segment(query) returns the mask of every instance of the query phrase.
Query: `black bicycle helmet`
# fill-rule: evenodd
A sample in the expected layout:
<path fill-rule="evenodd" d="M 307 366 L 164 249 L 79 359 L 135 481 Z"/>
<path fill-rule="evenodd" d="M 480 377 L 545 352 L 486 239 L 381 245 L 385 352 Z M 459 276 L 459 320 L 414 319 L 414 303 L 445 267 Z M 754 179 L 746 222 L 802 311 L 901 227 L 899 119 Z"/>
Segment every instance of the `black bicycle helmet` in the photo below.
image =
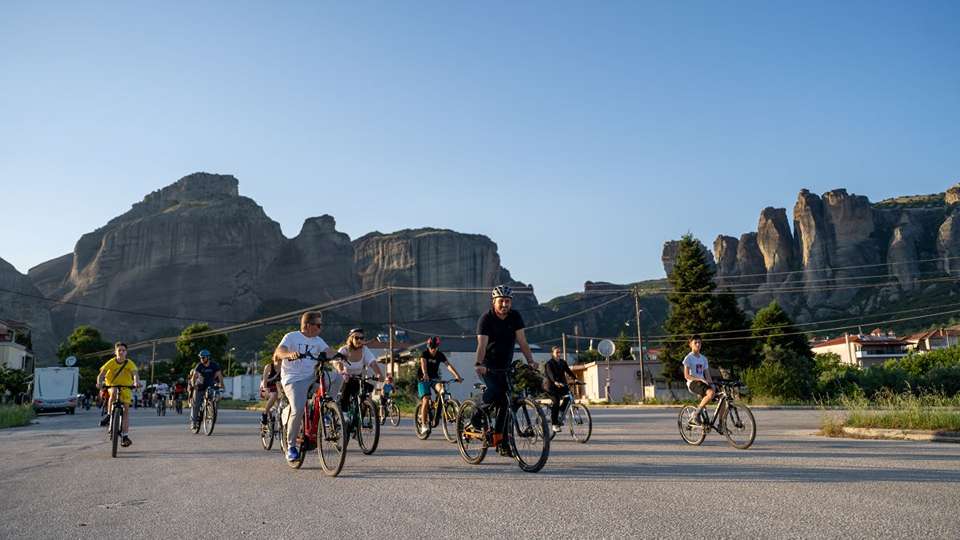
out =
<path fill-rule="evenodd" d="M 427 344 L 428 348 L 434 349 L 439 348 L 440 342 L 441 341 L 439 336 L 432 336 L 427 340 Z"/>

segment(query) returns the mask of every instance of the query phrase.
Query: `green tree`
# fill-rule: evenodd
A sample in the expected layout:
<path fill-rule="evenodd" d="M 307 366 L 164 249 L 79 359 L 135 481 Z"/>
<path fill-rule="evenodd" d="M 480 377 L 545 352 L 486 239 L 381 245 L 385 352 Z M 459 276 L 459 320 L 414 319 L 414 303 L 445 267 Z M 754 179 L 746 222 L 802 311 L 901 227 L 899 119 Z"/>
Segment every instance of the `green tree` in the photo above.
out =
<path fill-rule="evenodd" d="M 58 346 L 58 356 L 61 361 L 70 356 L 74 356 L 78 359 L 76 365 L 79 369 L 79 380 L 78 384 L 80 392 L 96 394 L 96 380 L 99 373 L 99 369 L 106 359 L 113 355 L 113 344 L 104 340 L 99 330 L 89 325 L 82 325 L 75 328 L 65 341 Z M 104 351 L 103 355 L 94 355 Z"/>
<path fill-rule="evenodd" d="M 18 369 L 9 369 L 0 364 L 0 399 L 4 395 L 6 391 L 9 391 L 11 396 L 14 397 L 23 392 L 26 392 L 28 385 L 28 376 L 26 372 Z"/>
<path fill-rule="evenodd" d="M 793 325 L 793 321 L 775 300 L 757 312 L 754 317 L 751 326 L 751 333 L 757 339 L 755 345 L 758 357 L 764 346 L 774 347 L 778 346 L 795 352 L 805 357 L 814 358 L 805 335 L 799 333 Z"/>
<path fill-rule="evenodd" d="M 737 305 L 734 295 L 715 295 L 714 271 L 708 266 L 705 251 L 701 244 L 687 233 L 679 242 L 674 269 L 667 278 L 673 290 L 667 296 L 671 311 L 663 327 L 672 338 L 664 345 L 661 357 L 664 378 L 670 381 L 683 380 L 681 365 L 683 359 L 689 351 L 687 342 L 690 335 L 725 331 L 724 338 L 747 337 L 746 317 Z M 712 341 L 705 335 L 703 352 L 711 361 L 711 367 L 739 367 L 753 362 L 749 350 L 749 343 L 745 340 L 720 340 Z"/>
<path fill-rule="evenodd" d="M 632 360 L 633 358 L 631 352 L 632 342 L 629 336 L 622 330 L 615 342 L 615 352 L 613 356 L 613 359 L 624 361 Z"/>
<path fill-rule="evenodd" d="M 815 387 L 814 370 L 814 359 L 782 346 L 774 346 L 764 345 L 762 352 L 762 359 L 758 367 L 747 369 L 744 376 L 744 380 L 750 390 L 751 394 L 776 398 L 790 401 L 797 400 L 807 400 L 811 398 Z"/>
<path fill-rule="evenodd" d="M 194 323 L 183 330 L 177 340 L 176 345 L 177 356 L 174 361 L 174 369 L 178 377 L 184 375 L 197 364 L 199 352 L 204 349 L 210 351 L 213 360 L 220 364 L 222 368 L 226 369 L 224 362 L 230 339 L 224 334 L 202 335 L 212 329 L 205 323 Z"/>

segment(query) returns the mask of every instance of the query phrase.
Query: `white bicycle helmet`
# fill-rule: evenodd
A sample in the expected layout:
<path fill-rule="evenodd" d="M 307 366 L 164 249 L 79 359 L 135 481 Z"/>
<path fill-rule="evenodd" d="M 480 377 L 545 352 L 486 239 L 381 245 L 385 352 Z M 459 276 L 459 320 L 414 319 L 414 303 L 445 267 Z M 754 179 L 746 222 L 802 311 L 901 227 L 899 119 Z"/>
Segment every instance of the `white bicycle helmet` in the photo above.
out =
<path fill-rule="evenodd" d="M 497 298 L 501 297 L 512 298 L 513 291 L 509 286 L 503 285 L 499 285 L 493 289 L 492 294 L 492 298 Z"/>

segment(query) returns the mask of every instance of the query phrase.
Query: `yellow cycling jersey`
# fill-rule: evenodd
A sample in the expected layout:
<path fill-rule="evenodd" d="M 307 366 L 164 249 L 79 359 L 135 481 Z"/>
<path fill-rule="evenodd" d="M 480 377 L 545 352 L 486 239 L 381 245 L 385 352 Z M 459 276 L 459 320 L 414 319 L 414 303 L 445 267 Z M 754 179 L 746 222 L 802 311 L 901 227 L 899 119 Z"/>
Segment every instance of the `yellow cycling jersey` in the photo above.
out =
<path fill-rule="evenodd" d="M 132 386 L 134 382 L 134 375 L 138 369 L 135 363 L 128 358 L 125 364 L 122 362 L 118 362 L 116 357 L 109 359 L 100 369 L 100 372 L 105 374 L 104 381 L 105 385 L 110 386 Z"/>

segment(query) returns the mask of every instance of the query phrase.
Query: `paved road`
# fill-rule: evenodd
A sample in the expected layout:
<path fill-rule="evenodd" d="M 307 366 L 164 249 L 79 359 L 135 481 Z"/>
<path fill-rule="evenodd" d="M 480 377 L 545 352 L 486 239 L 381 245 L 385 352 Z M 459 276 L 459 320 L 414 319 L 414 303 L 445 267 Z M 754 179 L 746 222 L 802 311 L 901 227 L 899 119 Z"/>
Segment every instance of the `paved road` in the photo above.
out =
<path fill-rule="evenodd" d="M 323 478 L 313 453 L 301 471 L 289 470 L 278 451 L 263 452 L 256 435 L 256 412 L 224 411 L 212 437 L 188 433 L 183 416 L 159 417 L 139 410 L 134 418 L 134 445 L 112 460 L 93 411 L 72 416 L 48 416 L 31 427 L 0 431 L 0 538 L 106 538 L 213 537 L 307 538 L 320 536 L 506 538 L 637 537 L 681 538 L 702 537 L 895 537 L 960 538 L 960 444 L 841 440 L 811 436 L 819 422 L 819 411 L 757 410 L 758 438 L 751 450 L 734 450 L 713 433 L 701 447 L 690 447 L 679 441 L 673 409 L 596 409 L 594 438 L 586 446 L 557 438 L 544 471 L 535 475 L 521 472 L 511 460 L 491 454 L 480 467 L 463 464 L 454 446 L 437 439 L 417 441 L 407 416 L 398 428 L 386 426 L 379 451 L 370 457 L 350 452 L 341 478 Z"/>

